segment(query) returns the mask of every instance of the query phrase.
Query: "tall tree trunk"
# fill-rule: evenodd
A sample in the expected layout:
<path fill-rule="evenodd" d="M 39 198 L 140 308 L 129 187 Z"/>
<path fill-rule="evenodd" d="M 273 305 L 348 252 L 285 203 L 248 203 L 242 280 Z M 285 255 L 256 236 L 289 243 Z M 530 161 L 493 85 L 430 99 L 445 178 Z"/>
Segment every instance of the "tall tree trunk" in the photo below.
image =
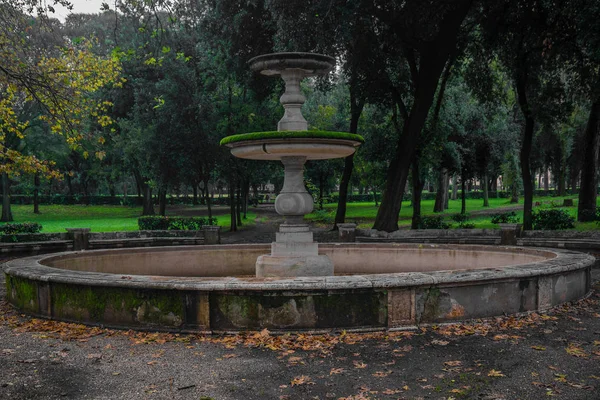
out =
<path fill-rule="evenodd" d="M 419 229 L 421 220 L 421 203 L 422 191 L 424 187 L 425 181 L 421 179 L 419 166 L 420 158 L 418 154 L 416 154 L 413 161 L 412 168 L 412 197 L 413 213 L 411 225 L 411 229 Z"/>
<path fill-rule="evenodd" d="M 418 71 L 411 73 L 415 88 L 412 106 L 405 119 L 403 129 L 396 148 L 396 152 L 390 164 L 387 175 L 386 184 L 381 203 L 374 224 L 374 229 L 390 232 L 398 229 L 398 218 L 410 165 L 419 141 L 419 137 L 434 99 L 435 93 L 442 73 L 450 56 L 455 50 L 459 29 L 470 7 L 472 2 L 465 0 L 457 3 L 455 8 L 448 12 L 440 24 L 436 37 L 432 40 L 420 51 L 419 66 Z"/>
<path fill-rule="evenodd" d="M 448 171 L 446 168 L 442 168 L 439 172 L 437 185 L 438 189 L 436 195 L 434 207 L 433 212 L 442 212 L 445 210 L 448 199 Z"/>
<path fill-rule="evenodd" d="M 207 207 L 207 211 L 209 219 L 213 218 L 212 217 L 212 210 L 211 199 L 209 194 L 208 185 L 209 181 L 207 176 L 206 175 L 203 179 L 204 187 L 206 188 L 205 195 L 205 200 Z"/>
<path fill-rule="evenodd" d="M 484 174 L 482 178 L 483 196 L 483 207 L 489 207 L 489 201 L 488 182 L 487 174 Z"/>
<path fill-rule="evenodd" d="M 7 173 L 2 173 L 2 214 L 0 220 L 2 222 L 9 222 L 13 221 L 13 218 L 11 209 L 10 190 L 10 179 Z"/>
<path fill-rule="evenodd" d="M 198 183 L 194 182 L 192 186 L 193 194 L 193 205 L 198 205 Z"/>
<path fill-rule="evenodd" d="M 242 203 L 241 188 L 241 181 L 235 191 L 236 195 L 236 222 L 238 227 L 242 226 L 243 225 L 241 215 L 241 210 L 242 206 L 241 201 Z"/>
<path fill-rule="evenodd" d="M 159 215 L 164 216 L 166 215 L 167 193 L 166 188 L 162 188 L 160 189 L 159 190 Z"/>
<path fill-rule="evenodd" d="M 144 183 L 140 186 L 142 186 L 142 191 L 143 195 L 142 198 L 143 206 L 142 215 L 155 215 L 155 213 L 152 195 L 152 190 L 151 186 L 146 183 Z"/>
<path fill-rule="evenodd" d="M 235 196 L 235 183 L 234 179 L 230 179 L 228 187 L 229 198 L 230 202 L 230 231 L 233 232 L 237 231 L 236 205 Z"/>
<path fill-rule="evenodd" d="M 543 180 L 544 184 L 544 191 L 547 192 L 549 191 L 549 170 L 546 168 L 544 168 Z"/>
<path fill-rule="evenodd" d="M 584 144 L 583 165 L 581 173 L 578 207 L 578 221 L 583 222 L 594 220 L 596 212 L 598 179 L 598 162 L 600 142 L 599 128 L 600 120 L 600 99 L 598 99 L 592 104 L 584 137 Z"/>
<path fill-rule="evenodd" d="M 466 214 L 466 180 L 465 176 L 461 172 L 461 214 Z"/>
<path fill-rule="evenodd" d="M 39 206 L 40 200 L 39 202 L 39 198 L 40 178 L 38 173 L 34 174 L 34 183 L 33 198 L 34 214 L 40 214 Z"/>
<path fill-rule="evenodd" d="M 522 140 L 520 155 L 520 161 L 524 191 L 523 222 L 523 230 L 532 230 L 533 187 L 533 180 L 531 172 L 530 159 L 534 130 L 534 120 L 527 98 L 526 90 L 527 86 L 527 72 L 522 70 L 518 76 L 516 86 L 520 108 L 525 118 L 525 127 Z"/>
<path fill-rule="evenodd" d="M 451 199 L 453 200 L 457 200 L 458 198 L 458 184 L 457 175 L 455 172 L 452 177 L 452 194 Z"/>

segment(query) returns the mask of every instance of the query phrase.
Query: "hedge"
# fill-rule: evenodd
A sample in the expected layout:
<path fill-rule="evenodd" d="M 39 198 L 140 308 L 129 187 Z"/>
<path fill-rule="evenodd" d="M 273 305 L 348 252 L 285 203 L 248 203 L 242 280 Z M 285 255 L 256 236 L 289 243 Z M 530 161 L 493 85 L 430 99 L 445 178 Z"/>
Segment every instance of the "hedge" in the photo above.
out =
<path fill-rule="evenodd" d="M 22 223 L 7 223 L 0 226 L 0 234 L 4 235 L 25 234 L 38 233 L 42 230 L 42 225 L 36 222 L 26 222 Z"/>
<path fill-rule="evenodd" d="M 139 230 L 200 230 L 203 225 L 216 225 L 218 219 L 214 218 L 190 217 L 189 218 L 183 217 L 153 216 L 143 216 L 138 219 L 138 224 Z"/>

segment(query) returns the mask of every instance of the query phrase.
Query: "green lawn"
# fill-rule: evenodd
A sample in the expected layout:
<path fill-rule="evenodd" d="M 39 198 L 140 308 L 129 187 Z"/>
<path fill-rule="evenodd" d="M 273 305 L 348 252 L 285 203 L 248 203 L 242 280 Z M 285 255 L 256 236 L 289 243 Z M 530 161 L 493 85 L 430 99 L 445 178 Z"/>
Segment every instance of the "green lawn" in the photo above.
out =
<path fill-rule="evenodd" d="M 129 231 L 139 230 L 137 221 L 142 211 L 141 207 L 113 206 L 58 205 L 40 205 L 41 214 L 34 214 L 32 205 L 12 205 L 14 222 L 39 222 L 43 227 L 42 232 L 65 232 L 65 228 L 91 228 L 92 232 Z M 217 216 L 217 224 L 224 227 L 229 227 L 230 216 L 226 214 Z M 248 224 L 253 222 L 256 217 L 254 213 L 248 213 Z M 167 215 L 178 215 L 168 211 Z M 190 212 L 192 207 L 184 210 Z"/>
<path fill-rule="evenodd" d="M 515 211 L 521 222 L 523 218 L 522 205 L 522 197 L 519 204 L 511 204 L 509 199 L 501 198 L 489 198 L 490 207 L 483 207 L 483 199 L 466 199 L 466 212 L 472 215 L 469 222 L 474 223 L 476 228 L 498 228 L 498 226 L 491 223 L 491 215 L 476 215 L 481 212 L 493 214 L 505 212 L 516 206 L 522 208 Z M 348 203 L 346 216 L 347 222 L 355 222 L 362 228 L 372 227 L 378 209 L 373 202 L 361 202 L 359 203 Z M 440 214 L 433 213 L 434 200 L 422 200 L 421 205 L 422 216 L 443 215 L 450 223 L 450 216 L 461 212 L 461 200 L 449 200 L 449 209 Z M 534 203 L 539 202 L 541 206 L 534 206 L 534 210 L 542 208 L 554 208 L 562 204 L 564 199 L 574 199 L 576 204 L 577 196 L 567 196 L 563 197 L 534 197 Z M 398 224 L 401 228 L 410 226 L 413 212 L 411 201 L 404 201 L 402 205 Z M 590 223 L 576 223 L 576 230 L 596 230 L 600 228 L 595 222 Z M 332 221 L 338 204 L 327 204 L 323 206 Z M 316 211 L 310 214 L 305 218 L 315 221 L 323 218 L 322 212 Z M 568 211 L 572 216 L 576 217 L 577 207 L 557 207 Z M 455 228 L 457 223 L 452 223 Z"/>

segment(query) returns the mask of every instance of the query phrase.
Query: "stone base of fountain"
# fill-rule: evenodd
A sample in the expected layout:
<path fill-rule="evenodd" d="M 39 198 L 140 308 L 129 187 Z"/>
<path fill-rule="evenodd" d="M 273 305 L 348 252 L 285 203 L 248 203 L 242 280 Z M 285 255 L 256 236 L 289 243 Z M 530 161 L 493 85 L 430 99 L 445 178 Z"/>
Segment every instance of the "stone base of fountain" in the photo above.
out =
<path fill-rule="evenodd" d="M 313 235 L 310 231 L 308 225 L 302 224 L 282 224 L 276 234 L 276 241 L 271 244 L 271 254 L 258 257 L 256 264 L 256 277 L 286 277 L 309 276 L 332 276 L 334 273 L 334 265 L 330 258 L 324 255 L 318 255 L 318 243 L 313 241 Z"/>

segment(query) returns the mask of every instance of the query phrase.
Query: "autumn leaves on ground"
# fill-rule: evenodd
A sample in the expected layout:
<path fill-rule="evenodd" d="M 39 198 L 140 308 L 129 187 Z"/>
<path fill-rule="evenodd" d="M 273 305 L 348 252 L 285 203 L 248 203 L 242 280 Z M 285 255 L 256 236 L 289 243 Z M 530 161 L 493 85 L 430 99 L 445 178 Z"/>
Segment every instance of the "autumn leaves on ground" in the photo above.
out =
<path fill-rule="evenodd" d="M 600 399 L 600 284 L 591 296 L 574 304 L 566 305 L 545 314 L 532 314 L 523 318 L 508 317 L 476 323 L 423 328 L 414 331 L 358 333 L 341 332 L 324 335 L 272 335 L 267 330 L 227 336 L 210 336 L 112 330 L 31 318 L 18 313 L 4 301 L 0 305 L 0 398 L 20 399 L 41 398 L 78 398 L 113 399 L 117 398 L 234 399 L 450 399 L 473 398 L 496 399 L 537 399 L 551 397 L 562 399 Z"/>

